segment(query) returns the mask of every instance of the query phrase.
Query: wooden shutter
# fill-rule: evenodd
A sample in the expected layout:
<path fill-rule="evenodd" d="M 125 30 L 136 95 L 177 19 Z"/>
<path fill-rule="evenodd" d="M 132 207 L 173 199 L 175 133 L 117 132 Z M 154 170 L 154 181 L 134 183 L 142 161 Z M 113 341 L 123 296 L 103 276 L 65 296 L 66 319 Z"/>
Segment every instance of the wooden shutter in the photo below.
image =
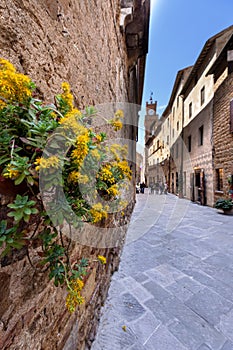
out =
<path fill-rule="evenodd" d="M 230 130 L 233 134 L 233 98 L 230 102 Z"/>

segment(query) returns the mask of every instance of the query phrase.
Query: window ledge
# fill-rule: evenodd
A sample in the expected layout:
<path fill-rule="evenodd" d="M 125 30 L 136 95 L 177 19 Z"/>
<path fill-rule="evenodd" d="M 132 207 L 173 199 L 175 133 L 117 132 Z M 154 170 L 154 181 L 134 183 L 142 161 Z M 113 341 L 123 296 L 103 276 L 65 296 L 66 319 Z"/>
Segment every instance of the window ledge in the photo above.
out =
<path fill-rule="evenodd" d="M 215 193 L 218 194 L 224 194 L 224 192 L 222 191 L 215 190 Z"/>

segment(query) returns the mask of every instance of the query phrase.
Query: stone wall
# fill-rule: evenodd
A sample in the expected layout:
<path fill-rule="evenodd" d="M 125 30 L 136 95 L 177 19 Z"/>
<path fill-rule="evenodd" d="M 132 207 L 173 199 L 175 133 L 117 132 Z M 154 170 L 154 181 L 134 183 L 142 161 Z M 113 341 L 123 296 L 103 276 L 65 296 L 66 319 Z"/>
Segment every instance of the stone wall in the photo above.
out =
<path fill-rule="evenodd" d="M 187 198 L 191 199 L 190 188 L 190 174 L 198 171 L 203 170 L 205 175 L 205 187 L 206 205 L 213 206 L 213 173 L 212 150 L 212 131 L 213 109 L 213 100 L 184 128 L 184 142 L 185 146 L 184 153 L 184 162 L 183 171 L 186 172 L 186 192 Z M 199 128 L 203 125 L 203 145 L 199 145 Z M 188 138 L 191 134 L 191 152 L 188 151 Z M 197 199 L 197 193 L 195 193 L 195 202 Z M 197 191 L 197 187 L 193 190 Z"/>
<path fill-rule="evenodd" d="M 70 83 L 76 105 L 81 109 L 87 105 L 120 101 L 138 102 L 133 91 L 128 92 L 131 85 L 137 91 L 138 85 L 129 74 L 132 70 L 128 63 L 128 54 L 124 36 L 120 23 L 120 1 L 84 0 L 80 1 L 70 0 L 2 0 L 0 4 L 0 56 L 11 61 L 19 71 L 30 76 L 36 85 L 39 97 L 50 103 L 54 95 L 60 92 L 61 82 L 66 81 Z M 118 221 L 120 240 L 118 248 L 98 249 L 77 244 L 73 246 L 72 255 L 73 261 L 85 256 L 93 261 L 99 253 L 107 257 L 107 264 L 103 266 L 91 262 L 83 293 L 86 301 L 74 314 L 70 315 L 65 306 L 66 290 L 56 287 L 50 282 L 46 273 L 42 273 L 40 268 L 35 269 L 37 258 L 35 252 L 29 251 L 33 267 L 29 263 L 24 251 L 9 261 L 1 260 L 0 279 L 0 348 L 4 350 L 55 349 L 88 349 L 95 334 L 100 308 L 104 302 L 112 273 L 117 269 L 126 230 L 135 201 L 131 201 L 122 219 L 124 225 Z M 135 128 L 131 127 L 129 136 L 135 138 Z M 142 64 L 140 70 L 140 79 L 144 80 Z M 130 150 L 134 154 L 136 150 Z"/>
<path fill-rule="evenodd" d="M 214 110 L 213 131 L 214 153 L 214 168 L 216 169 L 223 168 L 223 191 L 221 192 L 215 190 L 215 200 L 222 197 L 229 197 L 229 185 L 226 178 L 230 175 L 233 175 L 233 134 L 230 130 L 230 102 L 233 98 L 233 73 L 231 73 L 218 87 L 215 93 L 214 100 Z M 216 189 L 216 173 L 214 179 L 214 189 Z"/>
<path fill-rule="evenodd" d="M 68 81 L 73 89 L 77 105 L 81 108 L 89 104 L 95 104 L 113 101 L 127 101 L 127 86 L 128 82 L 127 59 L 126 49 L 123 38 L 120 32 L 119 17 L 120 6 L 119 1 L 85 0 L 81 1 L 67 0 L 2 0 L 0 6 L 0 41 L 1 57 L 8 59 L 22 72 L 29 75 L 36 84 L 42 96 L 49 101 L 60 89 L 61 82 Z"/>

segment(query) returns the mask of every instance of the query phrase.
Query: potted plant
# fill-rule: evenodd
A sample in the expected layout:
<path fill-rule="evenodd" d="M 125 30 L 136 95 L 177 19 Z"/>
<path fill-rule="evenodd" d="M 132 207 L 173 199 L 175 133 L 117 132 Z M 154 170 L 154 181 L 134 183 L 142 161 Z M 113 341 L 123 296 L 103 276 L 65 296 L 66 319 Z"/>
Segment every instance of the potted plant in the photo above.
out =
<path fill-rule="evenodd" d="M 214 206 L 216 209 L 220 209 L 222 210 L 224 214 L 231 214 L 233 211 L 233 203 L 232 199 L 229 199 L 219 198 L 214 205 Z"/>

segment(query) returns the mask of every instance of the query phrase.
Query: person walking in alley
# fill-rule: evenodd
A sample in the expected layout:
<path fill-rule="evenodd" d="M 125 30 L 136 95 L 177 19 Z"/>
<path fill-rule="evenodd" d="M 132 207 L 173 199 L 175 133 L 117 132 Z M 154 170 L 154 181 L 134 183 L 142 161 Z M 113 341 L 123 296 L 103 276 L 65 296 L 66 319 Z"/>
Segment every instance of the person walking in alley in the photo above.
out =
<path fill-rule="evenodd" d="M 145 187 L 146 187 L 144 182 L 140 184 L 140 191 L 143 195 L 144 193 L 144 191 Z"/>

